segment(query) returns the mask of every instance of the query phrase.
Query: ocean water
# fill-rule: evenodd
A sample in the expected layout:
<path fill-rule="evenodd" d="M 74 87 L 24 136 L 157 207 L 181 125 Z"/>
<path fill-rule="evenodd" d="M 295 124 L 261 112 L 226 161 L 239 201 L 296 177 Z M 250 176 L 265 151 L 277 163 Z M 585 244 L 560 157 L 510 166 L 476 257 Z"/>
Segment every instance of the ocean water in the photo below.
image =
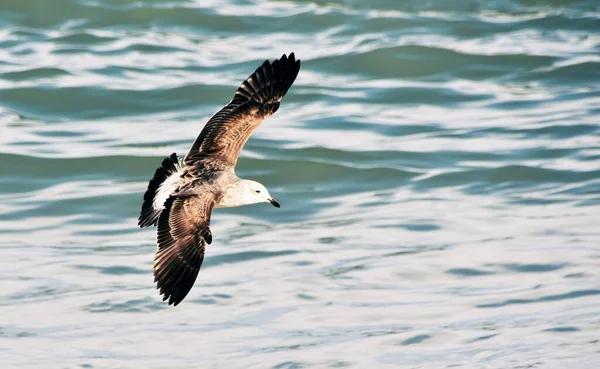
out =
<path fill-rule="evenodd" d="M 600 4 L 596 1 L 546 0 L 373 0 L 369 1 L 273 0 L 2 0 L 0 7 L 0 368 L 599 368 L 600 353 Z M 142 196 L 155 167 L 170 153 L 184 154 L 209 117 L 229 100 L 238 85 L 262 62 L 293 51 L 303 62 L 299 76 L 276 114 L 263 123 L 245 147 L 236 173 L 264 183 L 282 203 L 281 210 L 265 204 L 213 212 L 213 240 L 194 288 L 183 303 L 174 308 L 161 301 L 151 276 L 156 231 L 135 227 Z"/>

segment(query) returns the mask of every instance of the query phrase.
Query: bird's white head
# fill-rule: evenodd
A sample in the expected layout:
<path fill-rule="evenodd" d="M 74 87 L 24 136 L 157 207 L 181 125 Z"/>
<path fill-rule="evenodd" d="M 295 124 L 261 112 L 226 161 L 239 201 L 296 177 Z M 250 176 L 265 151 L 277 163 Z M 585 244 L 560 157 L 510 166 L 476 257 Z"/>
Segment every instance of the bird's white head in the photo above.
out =
<path fill-rule="evenodd" d="M 243 180 L 243 195 L 245 204 L 252 204 L 261 203 L 265 202 L 270 203 L 274 206 L 279 208 L 280 206 L 279 202 L 275 198 L 271 196 L 269 192 L 264 185 L 258 182 L 249 180 Z"/>

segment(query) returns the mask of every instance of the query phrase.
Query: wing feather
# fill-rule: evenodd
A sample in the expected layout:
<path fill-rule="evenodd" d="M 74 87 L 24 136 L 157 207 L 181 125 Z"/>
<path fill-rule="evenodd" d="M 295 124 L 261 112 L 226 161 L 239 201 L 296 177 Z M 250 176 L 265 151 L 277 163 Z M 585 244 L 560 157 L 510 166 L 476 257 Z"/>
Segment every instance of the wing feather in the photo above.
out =
<path fill-rule="evenodd" d="M 186 196 L 175 196 L 170 197 L 165 203 L 165 207 L 158 220 L 157 238 L 158 250 L 154 259 L 154 279 L 163 298 L 170 304 L 178 305 L 187 295 L 193 286 L 204 258 L 206 241 L 211 242 L 203 235 L 210 235 L 210 215 L 215 203 L 214 197 Z"/>
<path fill-rule="evenodd" d="M 295 80 L 300 68 L 300 60 L 296 60 L 293 52 L 289 57 L 285 55 L 271 63 L 266 61 L 250 76 L 241 84 L 229 104 L 216 113 L 207 123 L 194 143 L 184 160 L 186 166 L 192 166 L 201 165 L 207 168 L 214 166 L 234 168 L 242 148 L 253 132 L 263 120 L 277 111 L 281 100 Z"/>

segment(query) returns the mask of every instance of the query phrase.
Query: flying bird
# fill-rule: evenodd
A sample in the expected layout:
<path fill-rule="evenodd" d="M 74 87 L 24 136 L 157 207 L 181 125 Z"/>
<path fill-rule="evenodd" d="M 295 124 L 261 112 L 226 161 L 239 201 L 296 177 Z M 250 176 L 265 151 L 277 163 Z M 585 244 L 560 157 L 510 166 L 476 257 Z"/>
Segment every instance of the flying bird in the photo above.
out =
<path fill-rule="evenodd" d="M 240 85 L 230 102 L 210 118 L 182 161 L 175 152 L 164 159 L 152 178 L 144 195 L 138 224 L 141 228 L 157 225 L 157 248 L 153 268 L 154 280 L 164 300 L 176 306 L 187 296 L 196 279 L 204 258 L 206 244 L 211 244 L 210 216 L 214 208 L 235 207 L 259 203 L 269 203 L 279 208 L 280 204 L 269 192 L 265 186 L 255 181 L 238 178 L 235 173 L 235 167 L 242 148 L 253 132 L 263 120 L 276 112 L 282 99 L 297 77 L 300 67 L 300 63 L 292 52 L 272 62 L 266 61 Z"/>

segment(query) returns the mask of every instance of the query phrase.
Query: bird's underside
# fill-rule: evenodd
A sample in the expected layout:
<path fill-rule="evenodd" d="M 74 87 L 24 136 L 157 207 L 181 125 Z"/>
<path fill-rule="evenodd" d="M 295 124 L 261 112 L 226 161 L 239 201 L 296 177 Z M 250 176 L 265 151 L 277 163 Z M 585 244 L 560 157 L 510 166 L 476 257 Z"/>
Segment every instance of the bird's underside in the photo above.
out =
<path fill-rule="evenodd" d="M 182 301 L 192 288 L 204 259 L 206 244 L 211 244 L 210 218 L 212 210 L 222 199 L 226 186 L 237 178 L 233 172 L 242 148 L 252 133 L 263 120 L 277 111 L 281 100 L 293 83 L 299 71 L 300 61 L 291 53 L 289 57 L 285 55 L 271 63 L 267 60 L 250 76 L 240 86 L 229 103 L 209 119 L 181 164 L 176 154 L 165 158 L 149 183 L 144 199 L 138 223 L 139 227 L 157 226 L 157 240 L 158 250 L 154 259 L 154 274 L 158 289 L 168 303 L 176 305 Z"/>

